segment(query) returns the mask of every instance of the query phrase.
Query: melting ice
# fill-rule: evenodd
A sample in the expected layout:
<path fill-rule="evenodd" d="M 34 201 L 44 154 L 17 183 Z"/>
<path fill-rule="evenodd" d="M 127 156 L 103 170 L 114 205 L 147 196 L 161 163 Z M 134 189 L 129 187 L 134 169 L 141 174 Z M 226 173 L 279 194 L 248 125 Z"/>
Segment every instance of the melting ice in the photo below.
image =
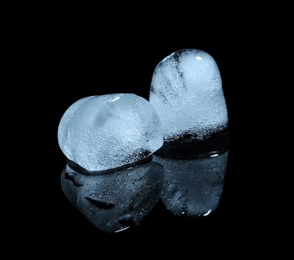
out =
<path fill-rule="evenodd" d="M 151 104 L 155 107 L 161 119 L 165 141 L 174 140 L 186 135 L 194 139 L 202 140 L 214 133 L 226 129 L 228 122 L 228 117 L 226 104 L 222 86 L 222 81 L 219 69 L 216 62 L 212 56 L 204 51 L 195 49 L 182 49 L 171 54 L 159 62 L 154 71 L 152 76 L 149 100 Z"/>
<path fill-rule="evenodd" d="M 100 171 L 112 169 L 140 161 L 153 153 L 161 147 L 163 143 L 163 136 L 160 119 L 154 107 L 145 99 L 137 95 L 130 93 L 118 93 L 84 97 L 75 102 L 66 110 L 61 119 L 58 128 L 58 142 L 62 151 L 67 158 L 88 171 Z"/>

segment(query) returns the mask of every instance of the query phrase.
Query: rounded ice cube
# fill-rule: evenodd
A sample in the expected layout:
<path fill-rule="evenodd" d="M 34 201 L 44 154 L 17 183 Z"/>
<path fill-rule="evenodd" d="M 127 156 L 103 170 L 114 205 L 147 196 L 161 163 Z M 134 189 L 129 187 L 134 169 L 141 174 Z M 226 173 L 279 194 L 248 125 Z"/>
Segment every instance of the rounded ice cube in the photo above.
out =
<path fill-rule="evenodd" d="M 137 162 L 149 156 L 161 147 L 163 143 L 163 136 L 160 119 L 156 111 L 150 103 L 144 98 L 132 93 L 116 93 L 85 97 L 76 101 L 66 110 L 61 119 L 58 126 L 58 143 L 62 151 L 67 158 L 88 171 L 100 171 L 112 169 Z"/>
<path fill-rule="evenodd" d="M 216 62 L 212 56 L 204 51 L 196 49 L 182 49 L 171 54 L 159 62 L 154 71 L 151 82 L 149 101 L 156 109 L 161 119 L 165 141 L 174 140 L 184 136 L 188 136 L 197 140 L 202 140 L 214 133 L 226 129 L 228 125 L 228 119 L 227 108 L 222 86 L 222 81 L 219 69 Z"/>

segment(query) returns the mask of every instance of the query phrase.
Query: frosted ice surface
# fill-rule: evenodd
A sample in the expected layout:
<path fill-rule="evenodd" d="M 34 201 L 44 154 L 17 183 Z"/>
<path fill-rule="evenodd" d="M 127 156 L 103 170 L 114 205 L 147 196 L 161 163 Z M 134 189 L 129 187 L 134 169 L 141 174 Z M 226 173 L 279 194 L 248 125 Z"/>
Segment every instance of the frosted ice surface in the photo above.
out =
<path fill-rule="evenodd" d="M 131 93 L 118 93 L 84 97 L 73 103 L 64 113 L 59 123 L 58 130 L 58 142 L 61 149 L 65 156 L 70 160 L 89 171 L 99 171 L 111 169 L 139 161 L 153 153 L 163 145 L 163 137 L 160 119 L 156 111 L 150 103 L 142 97 Z"/>
<path fill-rule="evenodd" d="M 214 132 L 222 130 L 227 127 L 228 119 L 227 108 L 222 86 L 222 81 L 219 69 L 216 62 L 212 56 L 204 51 L 195 49 L 182 49 L 171 54 L 159 62 L 154 71 L 152 76 L 149 99 L 150 103 L 155 107 L 161 119 L 163 128 L 164 138 L 173 140 L 184 134 L 189 134 L 198 139 L 202 139 Z"/>

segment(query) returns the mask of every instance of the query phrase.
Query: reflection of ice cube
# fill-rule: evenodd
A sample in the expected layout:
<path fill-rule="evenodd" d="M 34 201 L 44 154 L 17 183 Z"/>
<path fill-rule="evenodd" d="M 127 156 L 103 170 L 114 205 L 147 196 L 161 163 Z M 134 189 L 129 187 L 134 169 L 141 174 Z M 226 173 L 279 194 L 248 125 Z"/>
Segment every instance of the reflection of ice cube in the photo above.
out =
<path fill-rule="evenodd" d="M 224 178 L 226 170 L 228 157 L 228 151 L 221 154 L 209 157 L 195 159 L 181 160 L 162 157 L 154 155 L 154 160 L 164 166 L 164 181 L 161 195 L 161 199 L 163 203 L 170 212 L 176 216 L 190 218 L 199 217 L 203 217 L 208 215 L 215 211 L 220 201 L 223 190 Z"/>
<path fill-rule="evenodd" d="M 139 225 L 144 218 L 149 214 L 159 200 L 162 188 L 164 172 L 163 166 L 151 160 L 147 163 L 128 168 L 118 171 L 110 171 L 106 174 L 98 174 L 94 175 L 88 174 L 83 174 L 68 165 L 66 165 L 62 171 L 61 178 L 61 187 L 67 199 L 91 222 L 102 231 L 109 233 L 115 233 Z"/>
<path fill-rule="evenodd" d="M 116 94 L 109 94 L 85 97 L 72 104 L 65 112 L 60 121 L 58 128 L 58 142 L 61 149 L 67 158 L 89 171 L 98 171 L 111 169 L 135 162 L 145 158 L 161 147 L 163 143 L 163 137 L 160 120 L 154 108 L 146 99 L 131 93 L 120 93 Z"/>
<path fill-rule="evenodd" d="M 167 140 L 173 140 L 185 135 L 200 140 L 216 132 L 221 131 L 227 128 L 228 120 L 227 108 L 222 87 L 222 82 L 220 72 L 214 58 L 209 54 L 201 50 L 193 49 L 182 49 L 171 54 L 159 62 L 154 71 L 151 84 L 149 100 L 157 111 L 162 121 L 164 137 Z"/>

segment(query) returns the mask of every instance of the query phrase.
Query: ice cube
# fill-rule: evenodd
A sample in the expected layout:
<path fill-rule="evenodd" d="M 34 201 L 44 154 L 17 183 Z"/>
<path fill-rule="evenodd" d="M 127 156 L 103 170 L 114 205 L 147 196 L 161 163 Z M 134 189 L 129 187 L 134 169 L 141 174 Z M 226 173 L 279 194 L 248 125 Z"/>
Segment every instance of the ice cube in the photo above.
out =
<path fill-rule="evenodd" d="M 100 171 L 112 169 L 137 162 L 151 155 L 163 145 L 163 136 L 160 119 L 154 107 L 144 98 L 132 93 L 114 93 L 81 98 L 68 107 L 61 119 L 58 126 L 58 143 L 62 151 L 67 158 L 88 171 Z"/>
<path fill-rule="evenodd" d="M 187 135 L 190 139 L 203 140 L 214 134 L 225 130 L 228 126 L 228 116 L 226 102 L 222 86 L 222 81 L 220 72 L 217 64 L 214 58 L 205 51 L 196 49 L 183 49 L 175 52 L 162 59 L 157 65 L 153 73 L 150 90 L 149 100 L 159 114 L 162 124 L 165 142 L 179 139 Z"/>

